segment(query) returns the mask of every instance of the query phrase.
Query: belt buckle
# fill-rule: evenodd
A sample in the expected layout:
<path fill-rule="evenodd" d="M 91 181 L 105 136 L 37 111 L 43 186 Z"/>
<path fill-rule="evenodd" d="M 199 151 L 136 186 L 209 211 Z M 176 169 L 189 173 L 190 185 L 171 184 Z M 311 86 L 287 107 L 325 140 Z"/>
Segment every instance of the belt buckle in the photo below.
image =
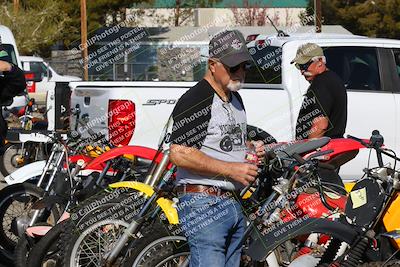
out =
<path fill-rule="evenodd" d="M 222 191 L 221 188 L 218 187 L 217 191 L 216 194 L 217 192 L 217 197 L 220 197 L 222 195 Z"/>

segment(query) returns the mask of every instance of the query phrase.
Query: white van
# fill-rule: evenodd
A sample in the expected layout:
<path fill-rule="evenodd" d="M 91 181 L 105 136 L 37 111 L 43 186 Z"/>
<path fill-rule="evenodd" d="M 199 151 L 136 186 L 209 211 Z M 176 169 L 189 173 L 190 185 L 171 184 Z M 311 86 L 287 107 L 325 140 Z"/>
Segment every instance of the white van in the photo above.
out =
<path fill-rule="evenodd" d="M 45 104 L 46 98 L 46 93 L 50 90 L 54 89 L 56 85 L 56 82 L 62 82 L 81 81 L 82 79 L 78 77 L 74 76 L 61 75 L 56 72 L 43 58 L 35 56 L 20 56 L 20 60 L 24 71 L 29 71 L 35 73 L 35 76 L 43 78 L 40 82 L 36 82 L 33 86 L 28 86 L 28 92 L 31 98 L 35 98 L 37 104 Z"/>
<path fill-rule="evenodd" d="M 43 58 L 35 56 L 20 56 L 21 61 L 23 70 L 33 72 L 37 74 L 42 77 L 42 81 L 36 83 L 35 92 L 47 92 L 50 88 L 54 88 L 56 82 L 62 82 L 81 81 L 82 79 L 78 77 L 74 76 L 62 75 L 58 74 L 47 62 L 45 62 Z"/>
<path fill-rule="evenodd" d="M 2 45 L 9 55 L 11 59 L 13 64 L 16 65 L 22 69 L 22 66 L 20 61 L 19 54 L 14 37 L 10 29 L 5 26 L 1 25 L 0 26 L 0 40 L 2 44 Z M 25 106 L 26 102 L 26 100 L 25 96 L 16 96 L 18 97 L 14 97 L 14 101 L 13 102 L 8 108 L 15 107 Z"/>

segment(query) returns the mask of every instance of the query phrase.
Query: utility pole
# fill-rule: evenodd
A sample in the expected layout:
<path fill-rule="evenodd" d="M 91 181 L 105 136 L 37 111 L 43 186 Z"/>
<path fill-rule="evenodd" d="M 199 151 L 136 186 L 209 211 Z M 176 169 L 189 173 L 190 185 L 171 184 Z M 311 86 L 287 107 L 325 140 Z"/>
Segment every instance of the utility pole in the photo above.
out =
<path fill-rule="evenodd" d="M 19 4 L 19 0 L 13 0 L 14 8 L 14 15 L 17 15 L 18 14 Z"/>
<path fill-rule="evenodd" d="M 87 18 L 86 9 L 87 11 L 86 4 L 86 0 L 81 0 L 81 42 L 82 52 L 84 67 L 84 80 L 87 81 L 88 79 L 88 55 L 87 36 Z"/>
<path fill-rule="evenodd" d="M 322 27 L 321 23 L 322 19 L 322 13 L 321 0 L 314 0 L 315 18 L 315 20 L 316 32 L 319 33 L 321 32 L 321 27 Z"/>

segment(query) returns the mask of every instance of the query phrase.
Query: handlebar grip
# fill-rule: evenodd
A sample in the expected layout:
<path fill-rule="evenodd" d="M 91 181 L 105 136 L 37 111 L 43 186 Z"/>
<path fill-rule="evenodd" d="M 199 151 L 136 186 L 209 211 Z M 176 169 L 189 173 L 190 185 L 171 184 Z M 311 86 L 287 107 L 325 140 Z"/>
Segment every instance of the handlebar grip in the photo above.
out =
<path fill-rule="evenodd" d="M 347 135 L 346 137 L 354 140 L 359 142 L 366 147 L 370 147 L 370 145 L 361 139 L 353 136 L 351 135 Z"/>
<path fill-rule="evenodd" d="M 360 142 L 363 140 L 361 139 L 351 135 L 347 135 L 346 137 Z"/>
<path fill-rule="evenodd" d="M 268 160 L 272 160 L 272 159 L 276 158 L 276 153 L 273 151 L 267 151 L 265 154 L 265 158 L 268 162 Z"/>
<path fill-rule="evenodd" d="M 335 166 L 332 165 L 327 163 L 319 162 L 318 161 L 318 166 L 324 169 L 333 170 L 335 170 Z"/>

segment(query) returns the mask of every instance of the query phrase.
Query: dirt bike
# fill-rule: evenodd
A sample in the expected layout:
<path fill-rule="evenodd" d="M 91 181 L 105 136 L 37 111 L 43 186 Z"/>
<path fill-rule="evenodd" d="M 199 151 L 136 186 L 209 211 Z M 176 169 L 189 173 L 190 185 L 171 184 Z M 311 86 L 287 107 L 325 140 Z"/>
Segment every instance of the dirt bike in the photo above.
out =
<path fill-rule="evenodd" d="M 48 208 L 54 205 L 63 207 L 63 215 L 57 223 L 60 223 L 69 217 L 69 209 L 79 204 L 87 198 L 95 194 L 103 189 L 108 184 L 116 181 L 135 180 L 142 181 L 149 167 L 149 160 L 152 160 L 157 151 L 148 148 L 136 146 L 127 146 L 114 148 L 102 154 L 88 163 L 84 166 L 77 166 L 71 175 L 74 179 L 74 185 L 68 190 L 66 190 L 67 186 L 61 186 L 64 190 L 64 195 L 56 194 L 44 195 L 42 199 L 33 204 L 33 207 Z M 30 255 L 29 251 L 52 229 L 52 226 L 40 223 L 36 220 L 35 224 L 31 222 L 29 226 L 26 230 L 26 234 L 20 240 L 15 250 L 16 260 L 16 267 L 20 267 L 27 266 L 26 257 L 23 255 Z M 94 170 L 99 173 L 98 177 L 89 179 L 86 175 L 92 176 Z M 54 231 L 50 232 L 54 235 Z"/>
<path fill-rule="evenodd" d="M 166 180 L 162 180 L 155 190 L 149 189 L 151 197 L 144 205 L 145 208 L 142 209 L 137 217 L 129 224 L 124 221 L 115 221 L 105 220 L 99 223 L 96 227 L 90 228 L 80 234 L 80 238 L 76 241 L 71 246 L 67 245 L 70 248 L 64 256 L 65 259 L 64 266 L 87 266 L 79 260 L 89 258 L 89 254 L 87 251 L 83 252 L 84 248 L 83 246 L 85 239 L 89 238 L 95 233 L 94 230 L 100 233 L 102 228 L 118 229 L 118 235 L 109 240 L 109 243 L 113 244 L 120 233 L 122 235 L 122 229 L 128 227 L 129 230 L 126 230 L 121 238 L 115 246 L 117 248 L 113 255 L 113 251 L 109 251 L 111 246 L 108 245 L 106 251 L 101 251 L 105 254 L 104 258 L 97 258 L 96 261 L 95 266 L 102 266 L 105 264 L 113 264 L 114 260 L 121 261 L 121 254 L 129 254 L 130 248 L 136 247 L 136 242 L 141 242 L 142 238 L 133 240 L 127 249 L 124 244 L 129 240 L 128 236 L 137 236 L 138 233 L 142 231 L 144 225 L 150 224 L 161 210 L 162 209 L 166 215 L 171 214 L 175 214 L 173 218 L 166 216 L 170 224 L 175 226 L 178 219 L 174 217 L 177 215 L 176 209 L 172 208 L 160 208 L 160 205 L 154 207 L 154 202 L 161 196 L 168 195 L 172 198 L 175 196 L 168 190 L 168 185 L 170 181 L 170 176 Z M 311 145 L 306 145 L 306 142 L 298 144 L 296 146 L 300 153 L 309 152 L 325 145 L 329 142 L 329 137 L 321 140 L 313 141 Z M 343 155 L 346 151 L 342 145 L 342 150 L 336 151 L 337 155 Z M 161 227 L 150 227 L 149 232 L 153 233 L 158 232 L 154 229 L 158 229 Z M 347 149 L 347 151 L 354 150 L 358 150 L 360 146 L 356 148 Z M 333 152 L 329 150 L 326 154 L 329 154 Z M 97 255 L 101 253 L 95 249 Z M 342 159 L 342 164 L 347 161 Z M 161 232 L 165 235 L 166 231 L 165 230 Z M 150 206 L 154 208 L 149 211 Z M 90 252 L 94 253 L 92 247 Z M 337 158 L 334 154 L 332 158 Z M 170 199 L 169 203 L 174 203 Z M 351 157 L 347 157 L 349 161 Z M 78 224 L 75 228 L 79 228 Z M 151 235 L 151 237 L 155 237 L 155 235 Z M 181 238 L 179 242 L 183 242 Z M 167 189 L 164 188 L 166 185 Z"/>
<path fill-rule="evenodd" d="M 278 157 L 268 164 L 269 170 L 264 178 L 259 176 L 259 185 L 252 195 L 250 199 L 246 200 L 250 204 L 244 204 L 246 210 L 253 210 L 255 218 L 250 220 L 244 239 L 248 245 L 247 239 L 253 235 L 259 225 L 274 224 L 276 220 L 281 220 L 280 211 L 284 211 L 289 199 L 296 200 L 298 195 L 311 186 L 300 187 L 303 191 L 298 192 L 293 196 L 294 190 L 289 190 L 297 180 L 308 180 L 312 174 L 318 177 L 318 170 L 322 167 L 332 171 L 352 159 L 363 146 L 353 140 L 344 139 L 336 140 L 329 140 L 329 137 L 315 140 L 300 142 L 296 144 L 290 144 L 277 153 Z M 137 241 L 133 250 L 125 261 L 123 266 L 162 266 L 171 264 L 167 266 L 187 266 L 188 262 L 189 249 L 185 242 L 185 237 L 172 234 L 161 227 L 153 228 L 152 235 L 146 235 Z M 332 194 L 325 194 L 321 187 L 319 193 L 314 195 L 314 212 L 309 209 L 305 201 L 297 207 L 312 220 L 316 220 L 323 213 L 333 210 L 336 212 L 329 212 L 333 215 L 344 206 L 345 200 L 341 197 L 338 202 Z M 274 179 L 273 191 L 265 194 L 265 189 L 261 185 L 270 179 Z M 278 258 L 275 256 L 267 258 L 268 266 L 278 266 Z M 112 252 L 104 256 L 106 262 L 113 256 Z M 251 262 L 244 260 L 241 266 L 250 266 Z M 252 249 L 245 249 L 245 254 L 249 254 Z M 316 159 L 324 156 L 325 162 Z M 327 218 L 327 224 L 332 223 Z M 330 204 L 336 204 L 333 208 Z"/>
<path fill-rule="evenodd" d="M 400 224 L 400 170 L 396 170 L 397 163 L 400 159 L 393 150 L 387 148 L 381 147 L 384 141 L 383 136 L 376 130 L 373 132 L 369 143 L 352 136 L 348 136 L 376 151 L 378 163 L 378 167 L 365 169 L 365 177 L 357 182 L 350 193 L 350 197 L 347 203 L 345 212 L 346 220 L 341 221 L 344 225 L 349 225 L 357 231 L 358 235 L 355 240 L 349 247 L 345 253 L 335 259 L 332 263 L 323 265 L 333 267 L 340 266 L 351 267 L 361 263 L 365 266 L 400 266 L 400 238 L 399 234 Z M 384 165 L 382 155 L 394 160 L 393 168 L 390 164 Z"/>
<path fill-rule="evenodd" d="M 57 221 L 61 214 L 61 206 L 48 206 L 45 210 L 41 209 L 36 210 L 33 204 L 45 195 L 57 192 L 62 195 L 67 191 L 71 183 L 68 174 L 73 166 L 79 161 L 88 162 L 93 159 L 89 155 L 93 156 L 93 151 L 85 145 L 81 145 L 81 141 L 77 140 L 70 140 L 67 147 L 63 142 L 67 135 L 54 133 L 54 135 L 47 136 L 56 141 L 52 149 L 48 160 L 31 163 L 19 169 L 14 173 L 5 178 L 9 185 L 0 191 L 0 218 L 1 222 L 0 229 L 0 244 L 5 250 L 5 254 L 10 255 L 13 251 L 18 241 L 26 226 L 34 224 L 38 218 L 42 221 L 53 224 Z M 82 152 L 82 148 L 86 149 L 87 155 L 75 155 L 73 154 Z"/>
<path fill-rule="evenodd" d="M 44 160 L 48 158 L 52 143 L 44 142 L 46 141 L 31 134 L 47 130 L 47 121 L 42 119 L 36 118 L 32 116 L 33 110 L 34 112 L 35 99 L 29 98 L 26 106 L 18 110 L 10 110 L 10 113 L 19 118 L 21 129 L 10 129 L 7 135 L 7 139 L 3 155 L 0 155 L 0 172 L 5 177 L 17 169 L 30 163 L 40 160 Z M 43 115 L 46 115 L 47 111 L 45 111 Z"/>
<path fill-rule="evenodd" d="M 383 138 L 378 131 L 374 131 L 369 142 L 349 136 L 363 145 L 376 151 L 379 166 L 374 168 L 368 168 L 364 170 L 365 174 L 354 186 L 349 195 L 344 212 L 341 212 L 339 218 L 331 223 L 323 219 L 306 220 L 302 221 L 290 220 L 268 233 L 254 237 L 253 243 L 249 247 L 249 255 L 259 261 L 263 261 L 271 251 L 282 250 L 292 244 L 292 257 L 287 257 L 285 264 L 292 267 L 299 266 L 311 267 L 316 266 L 400 266 L 398 251 L 400 242 L 397 232 L 399 225 L 400 213 L 398 212 L 400 183 L 399 182 L 399 172 L 396 168 L 396 163 L 399 159 L 392 150 L 381 147 L 383 143 Z M 389 165 L 383 165 L 382 154 L 394 160 L 395 164 L 393 168 Z M 303 236 L 312 236 L 313 240 Z"/>
<path fill-rule="evenodd" d="M 103 154 L 86 165 L 83 169 L 79 171 L 82 175 L 87 170 L 91 170 L 95 166 L 102 166 L 100 177 L 105 175 L 105 173 L 115 173 L 118 169 L 114 167 L 121 168 L 121 159 L 128 158 L 135 161 L 123 170 L 119 170 L 122 175 L 116 180 L 121 182 L 126 180 L 131 181 L 143 181 L 144 174 L 150 169 L 154 169 L 162 158 L 162 154 L 158 154 L 156 150 L 137 146 L 126 146 L 112 149 Z M 36 260 L 28 260 L 30 266 L 42 266 L 41 264 L 45 262 L 57 262 L 58 258 L 55 252 L 59 253 L 59 249 L 56 245 L 54 248 L 54 239 L 60 238 L 61 230 L 64 228 L 59 227 L 43 226 L 38 226 L 28 227 L 27 231 L 29 236 L 28 239 L 35 239 L 40 240 L 30 245 L 26 243 L 21 245 L 20 256 L 24 250 L 24 246 L 31 246 L 33 253 L 29 253 L 29 258 L 34 257 Z M 136 198 L 141 197 L 135 192 L 126 190 L 126 186 L 120 189 L 116 189 L 110 194 L 107 192 L 99 193 L 88 199 L 70 206 L 72 209 L 72 221 L 76 222 L 74 210 L 78 210 L 79 219 L 84 221 L 88 218 L 90 218 L 99 213 L 109 209 L 127 199 Z M 80 207 L 92 204 L 94 202 L 101 204 L 95 207 L 91 206 L 85 210 L 79 210 Z M 65 229 L 69 227 L 69 219 L 58 222 L 63 224 Z M 44 251 L 52 249 L 54 258 L 44 257 L 49 255 Z M 141 168 L 142 175 L 138 177 L 137 168 Z M 128 209 L 133 209 L 134 205 L 124 206 Z M 99 188 L 93 188 L 92 192 L 99 192 Z M 149 166 L 149 160 L 153 160 L 153 164 Z M 70 218 L 69 211 L 68 216 L 63 219 Z M 52 238 L 47 237 L 48 233 Z M 119 211 L 115 208 L 115 212 Z"/>

